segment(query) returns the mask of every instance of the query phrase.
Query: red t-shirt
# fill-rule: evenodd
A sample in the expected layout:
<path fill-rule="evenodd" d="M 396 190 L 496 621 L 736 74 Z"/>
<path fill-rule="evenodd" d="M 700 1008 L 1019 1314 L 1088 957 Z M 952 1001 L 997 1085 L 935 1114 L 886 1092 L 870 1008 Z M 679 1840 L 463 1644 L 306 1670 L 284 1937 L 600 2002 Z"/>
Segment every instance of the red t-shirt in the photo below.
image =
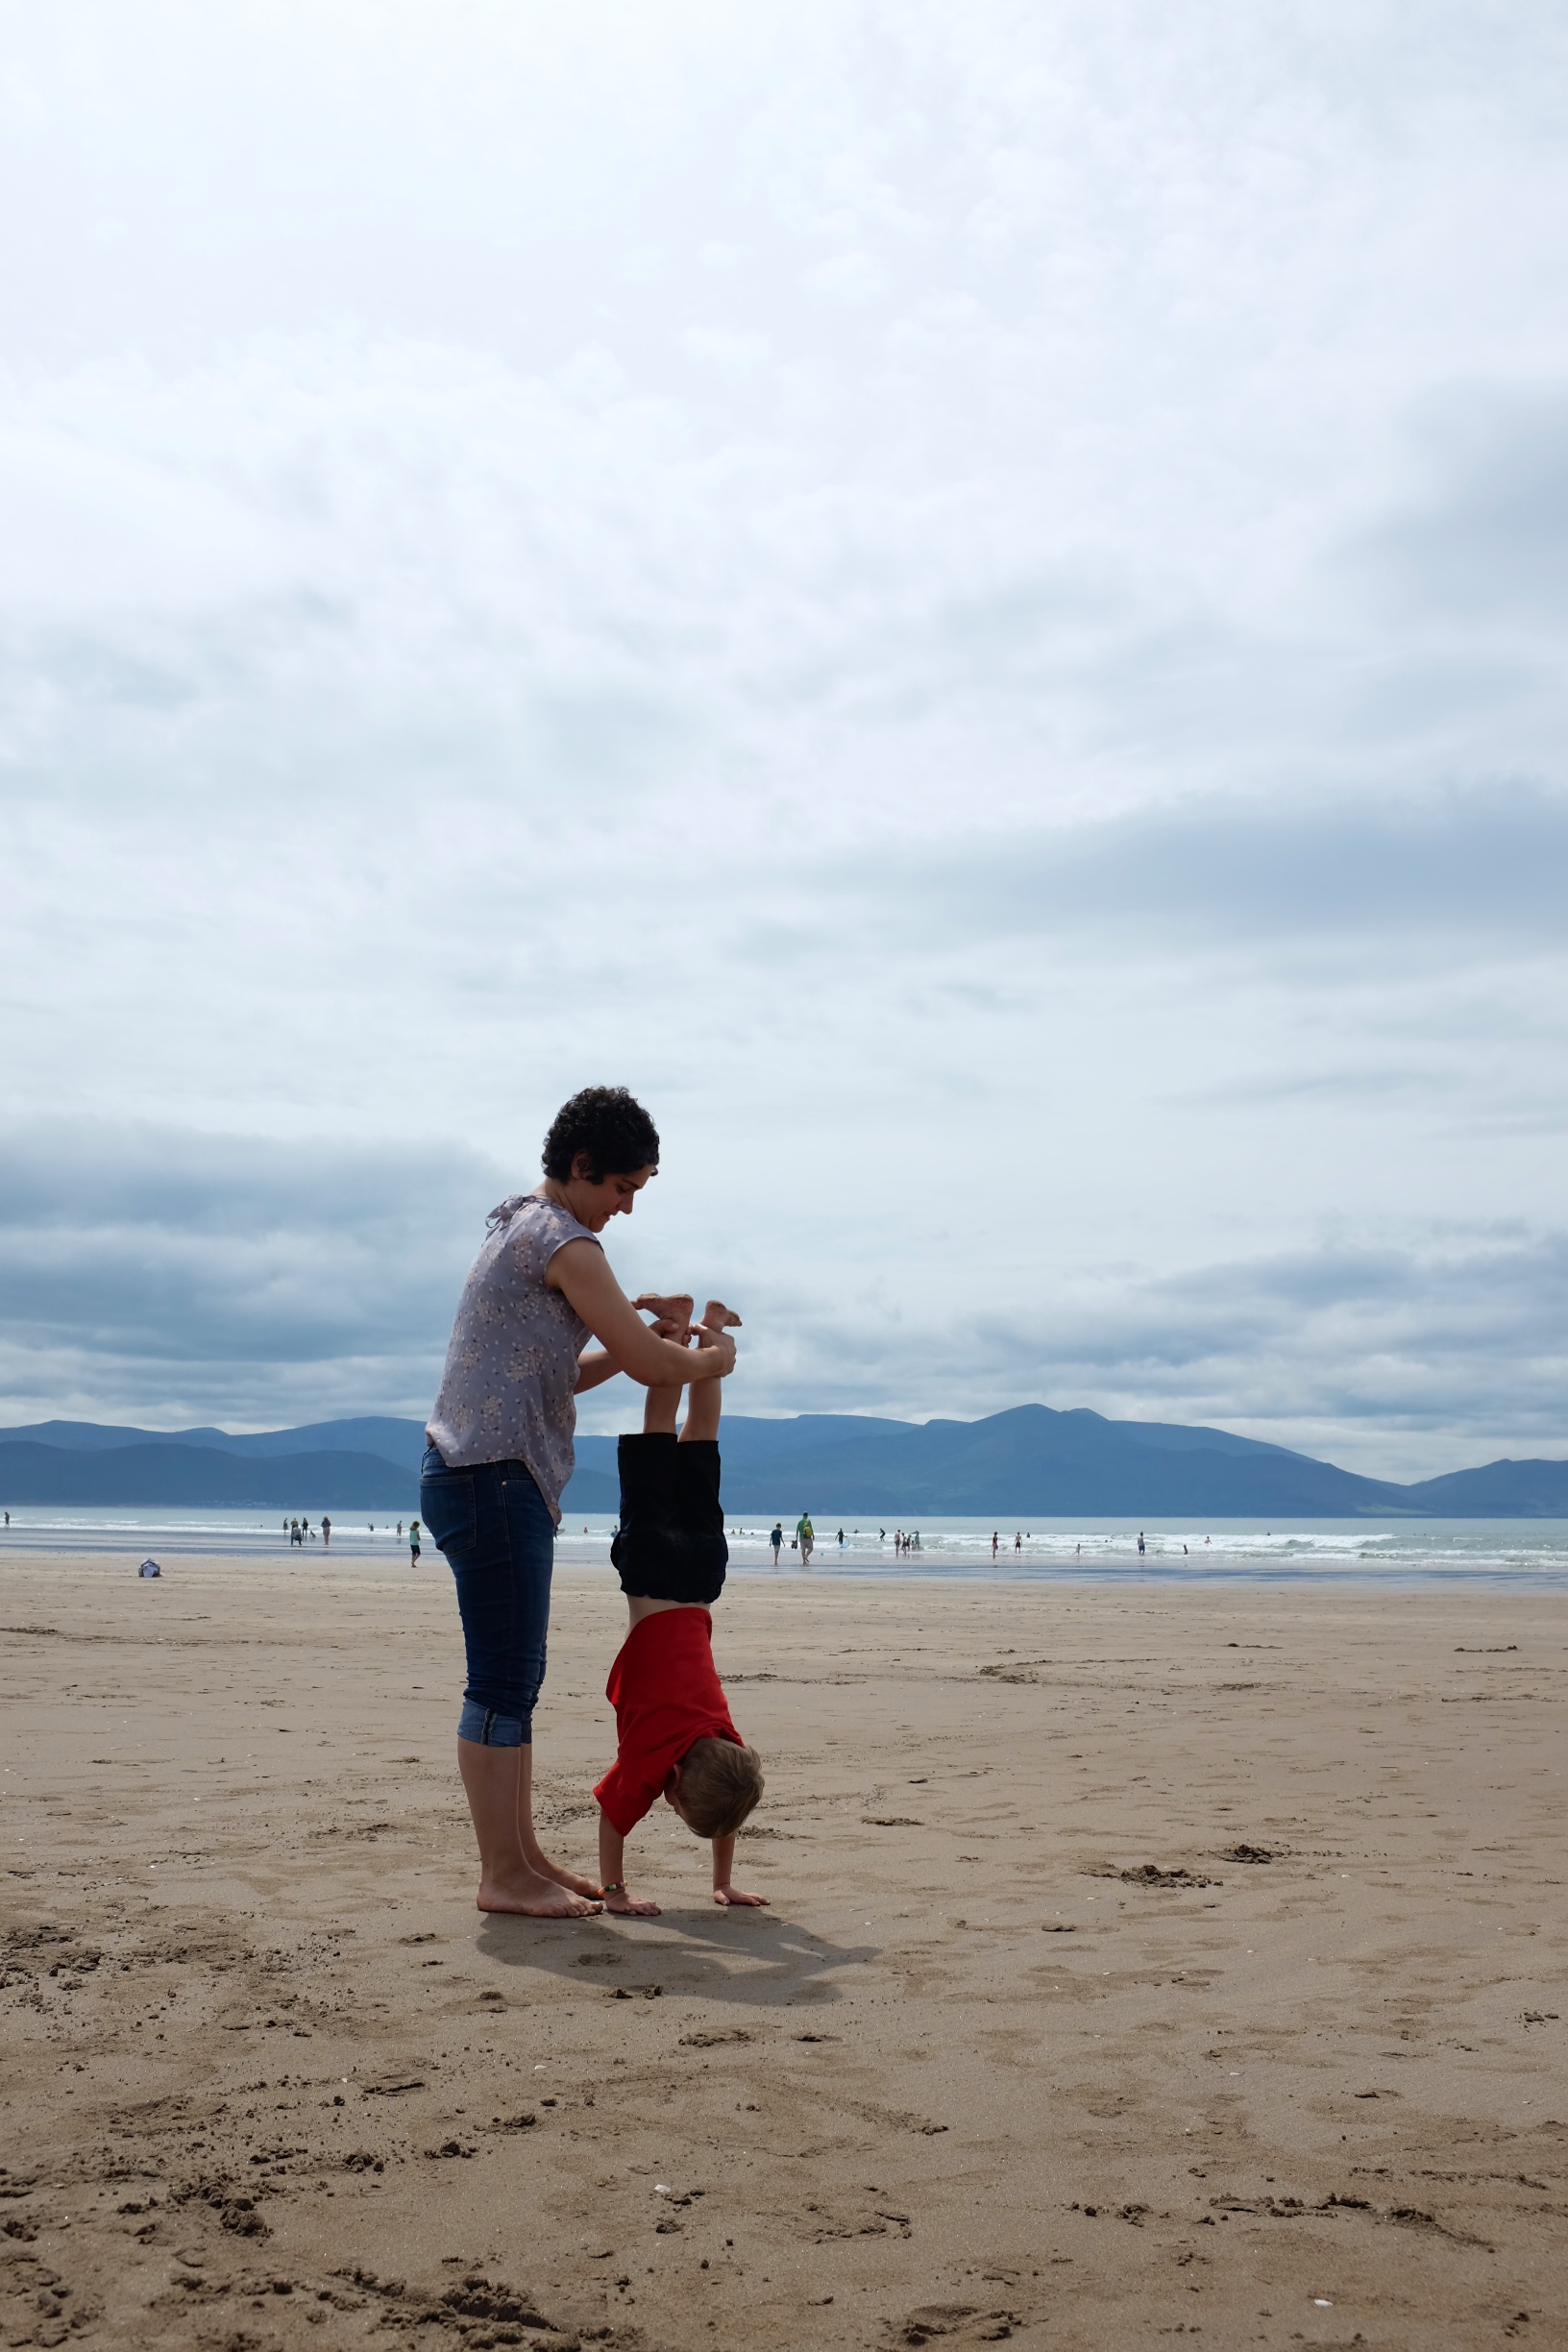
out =
<path fill-rule="evenodd" d="M 625 1836 L 661 1797 L 671 1771 L 701 1737 L 723 1737 L 741 1745 L 712 1657 L 712 1619 L 705 1607 L 682 1606 L 652 1613 L 635 1625 L 612 1664 L 605 1695 L 616 1710 L 619 1756 L 594 1792 L 608 1821 Z"/>

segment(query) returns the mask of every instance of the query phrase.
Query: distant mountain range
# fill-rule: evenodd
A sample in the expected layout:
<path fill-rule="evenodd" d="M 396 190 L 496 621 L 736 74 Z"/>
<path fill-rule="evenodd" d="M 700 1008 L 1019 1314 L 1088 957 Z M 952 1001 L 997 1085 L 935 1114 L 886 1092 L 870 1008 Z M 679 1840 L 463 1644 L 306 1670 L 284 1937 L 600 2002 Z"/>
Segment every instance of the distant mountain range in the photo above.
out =
<path fill-rule="evenodd" d="M 1322 1519 L 1332 1517 L 1568 1517 L 1568 1459 L 1502 1460 L 1407 1485 L 1363 1478 L 1285 1448 L 1208 1428 L 1106 1419 L 1096 1413 L 1026 1405 L 971 1423 L 942 1420 L 922 1424 L 847 1415 L 807 1415 L 786 1420 L 726 1418 L 723 1433 L 724 1505 L 730 1516 L 881 1517 L 896 1521 L 951 1515 Z M 369 1415 L 240 1436 L 208 1427 L 171 1433 L 62 1420 L 0 1431 L 0 1501 L 10 1505 L 206 1505 L 301 1511 L 417 1508 L 422 1423 Z M 567 1516 L 613 1514 L 618 1505 L 614 1437 L 582 1435 L 563 1507 Z"/>

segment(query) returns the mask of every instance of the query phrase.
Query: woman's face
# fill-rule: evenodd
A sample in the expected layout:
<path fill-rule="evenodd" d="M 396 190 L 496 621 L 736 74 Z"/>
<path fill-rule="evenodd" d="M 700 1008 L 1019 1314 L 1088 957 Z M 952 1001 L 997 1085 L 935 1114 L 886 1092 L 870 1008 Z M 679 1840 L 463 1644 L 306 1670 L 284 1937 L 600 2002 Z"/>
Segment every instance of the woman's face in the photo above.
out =
<path fill-rule="evenodd" d="M 637 1195 L 658 1169 L 652 1164 L 629 1172 L 614 1173 L 595 1182 L 587 1174 L 587 1155 L 579 1154 L 575 1162 L 573 1176 L 562 1188 L 573 1215 L 591 1232 L 600 1233 L 612 1216 L 619 1213 L 630 1214 Z"/>

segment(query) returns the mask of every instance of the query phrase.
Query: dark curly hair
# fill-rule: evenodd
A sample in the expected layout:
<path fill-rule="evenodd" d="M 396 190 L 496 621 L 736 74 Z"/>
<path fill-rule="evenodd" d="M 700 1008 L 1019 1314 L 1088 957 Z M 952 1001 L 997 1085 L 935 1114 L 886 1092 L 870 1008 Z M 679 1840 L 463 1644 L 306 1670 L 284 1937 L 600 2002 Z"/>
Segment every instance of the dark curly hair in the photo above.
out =
<path fill-rule="evenodd" d="M 549 1177 L 563 1182 L 571 1179 L 575 1158 L 580 1153 L 588 1158 L 590 1182 L 599 1183 L 608 1176 L 658 1165 L 660 1138 L 649 1115 L 625 1088 L 589 1087 L 576 1094 L 557 1112 L 543 1144 L 543 1169 Z"/>

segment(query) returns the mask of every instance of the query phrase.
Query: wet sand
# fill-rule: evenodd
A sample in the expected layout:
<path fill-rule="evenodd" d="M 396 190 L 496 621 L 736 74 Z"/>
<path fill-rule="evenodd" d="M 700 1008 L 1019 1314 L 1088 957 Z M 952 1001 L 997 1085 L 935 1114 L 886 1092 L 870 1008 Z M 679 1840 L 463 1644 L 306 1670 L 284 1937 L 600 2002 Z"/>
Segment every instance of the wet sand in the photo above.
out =
<path fill-rule="evenodd" d="M 767 1758 L 770 1790 L 741 1853 L 771 1910 L 721 1915 L 706 1900 L 703 1850 L 672 1820 L 632 1842 L 633 1882 L 668 1906 L 657 1923 L 482 1920 L 452 1754 L 461 1654 L 443 1564 L 177 1562 L 154 1583 L 114 1559 L 52 1556 L 0 1564 L 7 1777 L 0 2179 L 0 2340 L 159 2347 L 540 2346 L 1148 2346 L 1568 2344 L 1568 2110 L 1561 1722 L 1568 1603 L 1556 1596 L 1266 1587 L 1092 1589 L 736 1580 L 717 1616 L 717 1647 L 739 1724 Z M 538 1724 L 541 1811 L 564 1858 L 593 1854 L 591 1783 L 612 1745 L 601 1687 L 624 1610 L 602 1571 L 559 1576 L 550 1681 Z"/>

